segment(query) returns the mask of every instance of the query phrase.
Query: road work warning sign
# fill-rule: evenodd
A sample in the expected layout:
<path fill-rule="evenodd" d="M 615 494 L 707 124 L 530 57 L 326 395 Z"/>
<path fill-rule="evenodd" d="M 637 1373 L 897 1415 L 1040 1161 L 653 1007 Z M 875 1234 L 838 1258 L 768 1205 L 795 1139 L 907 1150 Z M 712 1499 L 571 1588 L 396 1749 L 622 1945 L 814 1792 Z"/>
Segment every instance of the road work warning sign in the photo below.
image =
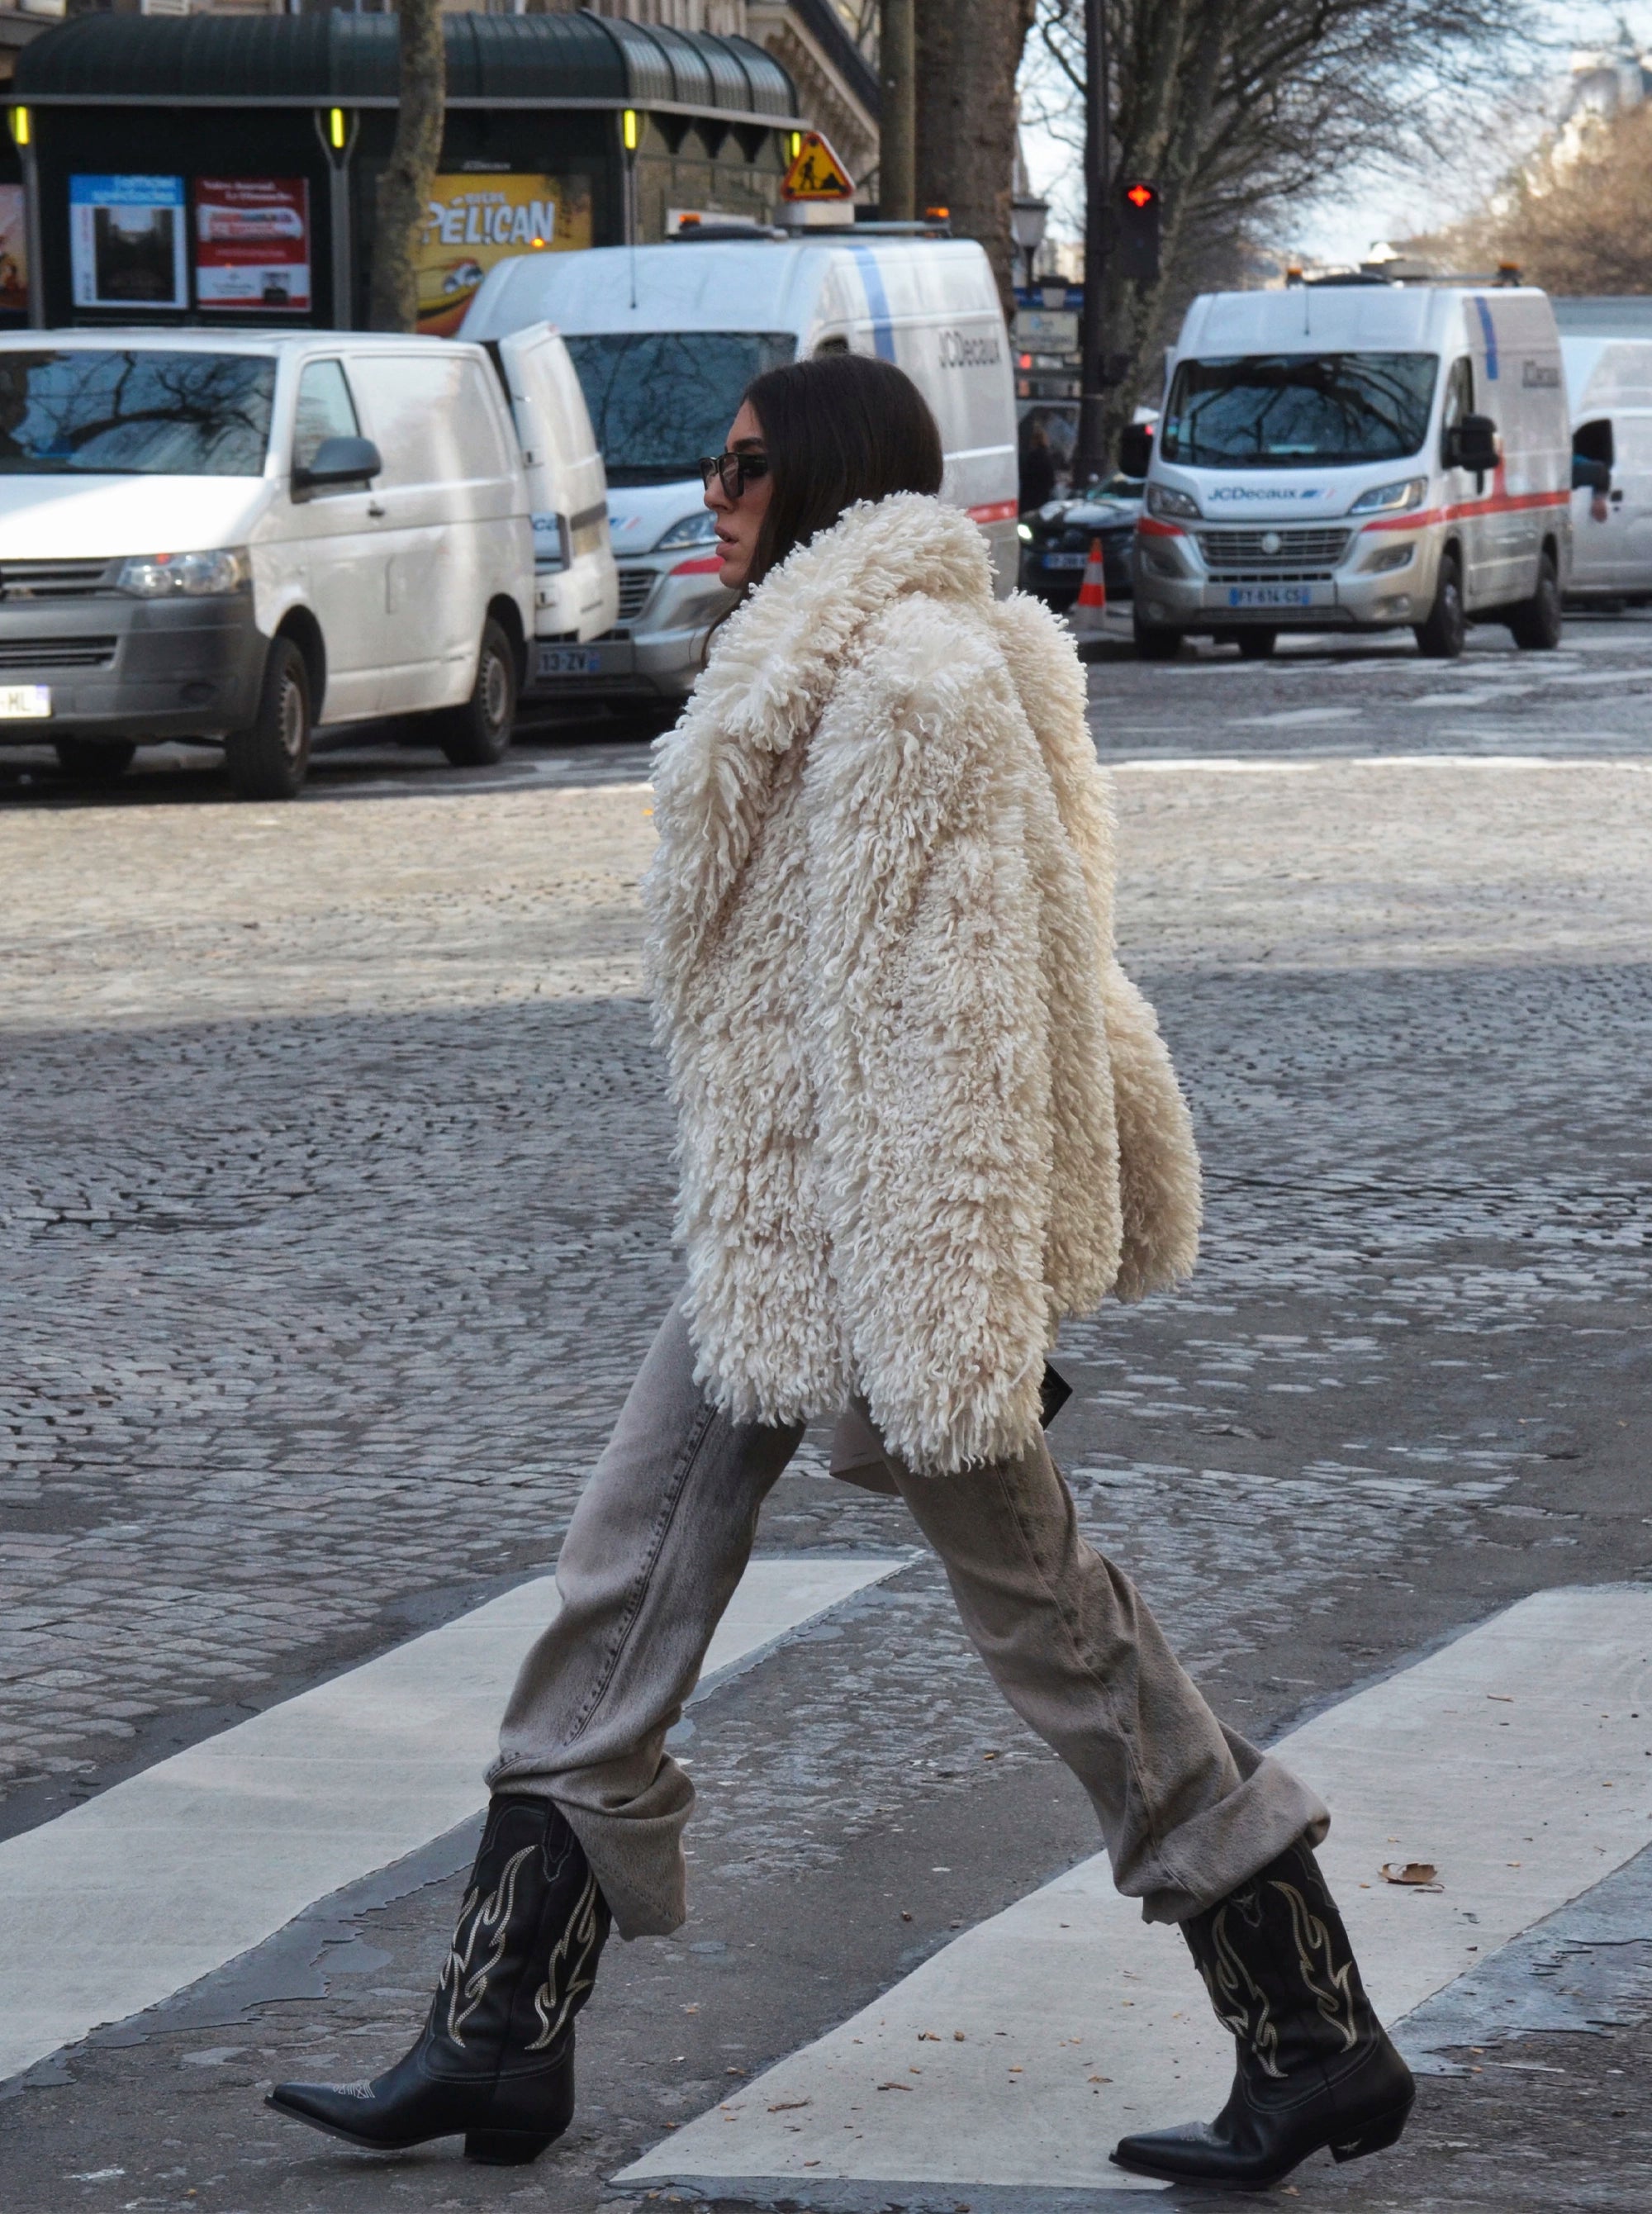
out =
<path fill-rule="evenodd" d="M 781 197 L 789 201 L 852 199 L 855 189 L 842 164 L 823 134 L 811 131 L 801 134 L 798 150 L 781 183 Z"/>

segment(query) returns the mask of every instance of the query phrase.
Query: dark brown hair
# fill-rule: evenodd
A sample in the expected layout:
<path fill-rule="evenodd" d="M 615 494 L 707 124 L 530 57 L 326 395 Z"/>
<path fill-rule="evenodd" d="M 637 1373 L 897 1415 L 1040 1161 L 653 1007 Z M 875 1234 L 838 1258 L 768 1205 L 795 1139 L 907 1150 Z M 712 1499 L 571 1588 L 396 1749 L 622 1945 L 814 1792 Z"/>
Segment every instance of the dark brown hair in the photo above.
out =
<path fill-rule="evenodd" d="M 893 364 L 875 357 L 841 351 L 773 369 L 756 377 L 743 395 L 759 419 L 774 485 L 751 568 L 749 590 L 797 547 L 834 523 L 850 505 L 902 492 L 936 494 L 942 486 L 943 456 L 940 433 L 927 404 L 914 382 Z"/>

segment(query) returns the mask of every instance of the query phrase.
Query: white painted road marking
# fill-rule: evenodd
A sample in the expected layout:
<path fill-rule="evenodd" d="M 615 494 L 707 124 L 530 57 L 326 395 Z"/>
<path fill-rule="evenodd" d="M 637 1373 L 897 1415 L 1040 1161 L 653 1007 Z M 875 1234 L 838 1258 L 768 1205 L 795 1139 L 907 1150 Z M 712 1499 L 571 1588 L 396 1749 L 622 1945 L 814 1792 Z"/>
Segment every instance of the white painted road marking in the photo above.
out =
<path fill-rule="evenodd" d="M 1147 1926 L 1114 1891 L 1099 1855 L 952 1942 L 872 2006 L 682 2129 L 614 2180 L 621 2186 L 759 2177 L 799 2187 L 860 2181 L 1120 2190 L 1141 2186 L 1108 2163 L 1109 2149 L 1123 2131 L 1212 2114 L 1224 2098 L 1233 2058 L 1176 1932 Z M 1327 1798 L 1336 1821 L 1321 1856 L 1380 2010 L 1391 2022 L 1652 1843 L 1652 1590 L 1617 1587 L 1542 1593 L 1312 1721 L 1276 1750 Z M 1380 1881 L 1383 1862 L 1434 1861 L 1443 1890 L 1401 1889 Z"/>
<path fill-rule="evenodd" d="M 551 1576 L 520 1585 L 480 1608 L 165 1761 L 43 1826 L 0 1844 L 0 2078 L 17 2072 L 101 2024 L 121 2020 L 188 1985 L 265 1939 L 317 1899 L 401 1857 L 479 1811 L 505 1699 L 524 1652 L 558 1604 Z M 905 1564 L 904 1556 L 755 1560 L 746 1572 L 709 1651 L 701 1688 L 761 1656 L 780 1637 Z"/>

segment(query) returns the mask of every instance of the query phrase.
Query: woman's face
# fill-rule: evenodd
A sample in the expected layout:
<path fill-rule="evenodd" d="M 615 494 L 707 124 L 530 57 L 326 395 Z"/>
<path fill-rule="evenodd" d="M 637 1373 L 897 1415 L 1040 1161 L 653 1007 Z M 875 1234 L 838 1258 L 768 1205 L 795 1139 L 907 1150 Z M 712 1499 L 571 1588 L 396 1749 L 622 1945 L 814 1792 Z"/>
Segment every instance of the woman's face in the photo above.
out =
<path fill-rule="evenodd" d="M 714 473 L 703 498 L 716 518 L 716 538 L 721 561 L 719 579 L 727 589 L 740 590 L 747 584 L 756 550 L 758 535 L 770 500 L 773 480 L 767 474 L 745 483 L 737 498 L 730 497 L 719 475 Z M 762 428 L 750 404 L 743 403 L 728 435 L 725 450 L 733 454 L 765 455 L 766 448 Z"/>

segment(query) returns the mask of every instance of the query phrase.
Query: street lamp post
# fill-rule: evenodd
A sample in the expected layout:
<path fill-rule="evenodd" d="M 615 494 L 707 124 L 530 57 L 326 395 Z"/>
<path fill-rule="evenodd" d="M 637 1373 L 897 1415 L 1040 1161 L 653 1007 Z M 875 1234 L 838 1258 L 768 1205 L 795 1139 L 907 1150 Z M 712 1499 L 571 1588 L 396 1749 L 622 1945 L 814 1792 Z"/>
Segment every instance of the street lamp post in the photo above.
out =
<path fill-rule="evenodd" d="M 1086 181 L 1085 289 L 1080 333 L 1080 418 L 1073 469 L 1074 492 L 1101 474 L 1104 462 L 1104 301 L 1111 216 L 1111 133 L 1106 0 L 1086 0 Z"/>

